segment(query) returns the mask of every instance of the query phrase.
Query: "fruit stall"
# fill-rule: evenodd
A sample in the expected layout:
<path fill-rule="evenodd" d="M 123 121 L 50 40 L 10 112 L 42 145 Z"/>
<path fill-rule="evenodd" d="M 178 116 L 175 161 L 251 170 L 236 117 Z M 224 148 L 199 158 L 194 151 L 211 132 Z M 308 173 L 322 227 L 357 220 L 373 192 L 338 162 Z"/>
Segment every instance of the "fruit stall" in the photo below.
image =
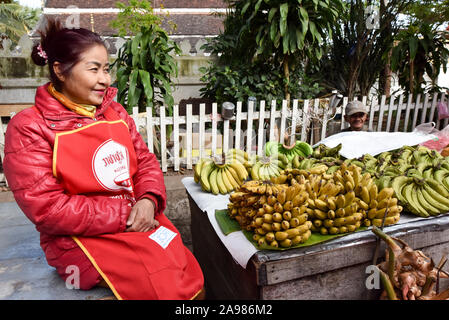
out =
<path fill-rule="evenodd" d="M 193 250 L 204 272 L 208 296 L 212 299 L 376 299 L 382 298 L 427 299 L 439 297 L 439 291 L 448 286 L 448 273 L 443 269 L 449 249 L 449 158 L 444 157 L 439 151 L 426 146 L 426 141 L 433 139 L 431 135 L 408 133 L 359 133 L 356 139 L 352 133 L 342 133 L 328 138 L 313 146 L 300 141 L 288 146 L 277 142 L 267 142 L 264 147 L 264 156 L 250 155 L 242 150 L 230 149 L 220 158 L 203 158 L 195 165 L 193 177 L 183 179 L 190 203 Z M 380 137 L 384 144 L 373 143 Z"/>

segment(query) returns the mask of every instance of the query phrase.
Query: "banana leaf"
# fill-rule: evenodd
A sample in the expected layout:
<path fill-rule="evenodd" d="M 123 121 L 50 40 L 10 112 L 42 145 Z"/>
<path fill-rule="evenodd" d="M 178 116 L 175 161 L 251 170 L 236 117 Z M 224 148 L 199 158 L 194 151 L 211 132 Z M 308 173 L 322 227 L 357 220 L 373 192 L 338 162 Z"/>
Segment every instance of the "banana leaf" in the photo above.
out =
<path fill-rule="evenodd" d="M 331 235 L 323 235 L 319 233 L 313 232 L 308 240 L 304 243 L 296 245 L 286 248 L 278 247 L 278 248 L 270 246 L 266 244 L 259 246 L 257 242 L 253 238 L 254 233 L 246 230 L 242 230 L 237 221 L 230 218 L 227 212 L 227 209 L 215 210 L 215 217 L 223 233 L 227 235 L 233 232 L 241 230 L 247 239 L 259 250 L 285 250 L 309 246 L 317 244 L 337 238 L 353 233 L 354 232 L 341 234 Z M 355 232 L 363 231 L 367 229 L 367 227 L 359 227 Z"/>

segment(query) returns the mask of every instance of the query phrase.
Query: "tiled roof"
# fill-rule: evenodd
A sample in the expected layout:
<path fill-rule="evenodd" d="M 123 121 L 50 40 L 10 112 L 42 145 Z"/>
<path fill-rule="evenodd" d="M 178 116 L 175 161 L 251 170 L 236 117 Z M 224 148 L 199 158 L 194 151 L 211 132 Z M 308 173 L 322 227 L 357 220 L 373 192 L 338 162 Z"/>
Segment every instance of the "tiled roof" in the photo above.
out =
<path fill-rule="evenodd" d="M 152 3 L 154 8 L 158 8 L 162 6 L 165 8 L 226 8 L 227 6 L 223 0 L 153 0 Z M 115 4 L 119 0 L 89 0 L 79 1 L 75 4 L 73 1 L 61 0 L 47 0 L 45 6 L 47 8 L 65 8 L 71 5 L 74 5 L 79 8 L 116 8 Z M 123 0 L 119 1 L 120 2 L 126 3 L 129 1 Z"/>

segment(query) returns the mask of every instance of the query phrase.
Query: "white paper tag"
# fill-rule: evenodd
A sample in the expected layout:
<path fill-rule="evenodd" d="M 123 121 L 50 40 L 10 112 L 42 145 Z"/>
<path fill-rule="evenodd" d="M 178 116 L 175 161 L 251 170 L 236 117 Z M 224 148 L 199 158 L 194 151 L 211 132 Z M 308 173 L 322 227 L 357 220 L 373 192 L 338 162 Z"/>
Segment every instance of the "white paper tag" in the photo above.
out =
<path fill-rule="evenodd" d="M 153 240 L 161 246 L 161 247 L 165 249 L 177 234 L 169 229 L 163 226 L 160 226 L 155 232 L 150 235 L 149 234 L 149 238 Z"/>

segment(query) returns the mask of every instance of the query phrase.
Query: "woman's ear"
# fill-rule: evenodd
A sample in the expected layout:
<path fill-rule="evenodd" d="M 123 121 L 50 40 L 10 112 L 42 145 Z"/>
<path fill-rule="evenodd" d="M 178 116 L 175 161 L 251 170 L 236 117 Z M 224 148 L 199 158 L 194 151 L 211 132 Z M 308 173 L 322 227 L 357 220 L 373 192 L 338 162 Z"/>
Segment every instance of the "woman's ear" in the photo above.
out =
<path fill-rule="evenodd" d="M 62 71 L 61 65 L 60 63 L 56 61 L 53 65 L 53 70 L 58 79 L 62 82 L 64 82 L 65 78 Z"/>

